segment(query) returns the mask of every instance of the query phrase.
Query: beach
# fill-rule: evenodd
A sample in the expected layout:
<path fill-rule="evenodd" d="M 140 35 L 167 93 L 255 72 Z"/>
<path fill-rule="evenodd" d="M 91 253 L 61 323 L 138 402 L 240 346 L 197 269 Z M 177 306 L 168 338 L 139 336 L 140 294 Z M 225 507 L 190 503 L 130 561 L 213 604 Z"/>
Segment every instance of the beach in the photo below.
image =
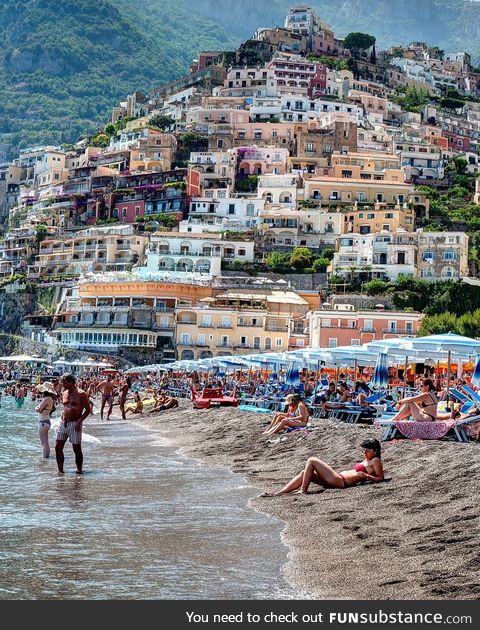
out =
<path fill-rule="evenodd" d="M 480 456 L 479 444 L 435 440 L 429 441 L 396 440 L 382 444 L 382 455 L 387 482 L 361 485 L 343 490 L 321 490 L 316 485 L 308 495 L 288 495 L 270 498 L 254 497 L 250 506 L 286 522 L 283 538 L 290 549 L 285 575 L 291 584 L 319 599 L 440 599 L 478 599 L 480 592 L 480 561 L 478 552 Z M 180 408 L 158 414 L 137 416 L 134 421 L 156 428 L 185 454 L 209 465 L 221 465 L 241 474 L 262 492 L 277 490 L 300 470 L 309 456 L 318 456 L 338 470 L 347 469 L 364 457 L 359 444 L 366 438 L 380 438 L 381 431 L 370 426 L 341 424 L 330 420 L 313 420 L 313 430 L 293 431 L 268 441 L 260 432 L 270 415 L 246 412 L 231 408 L 193 410 L 190 402 L 180 401 Z"/>

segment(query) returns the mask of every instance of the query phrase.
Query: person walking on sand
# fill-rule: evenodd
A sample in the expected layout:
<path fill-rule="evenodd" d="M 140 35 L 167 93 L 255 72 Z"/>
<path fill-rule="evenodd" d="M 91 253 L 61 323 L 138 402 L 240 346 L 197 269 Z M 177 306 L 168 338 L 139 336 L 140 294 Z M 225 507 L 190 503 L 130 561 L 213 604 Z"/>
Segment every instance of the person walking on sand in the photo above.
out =
<path fill-rule="evenodd" d="M 83 455 L 81 447 L 82 427 L 83 422 L 91 412 L 91 406 L 87 395 L 84 391 L 77 389 L 75 377 L 70 374 L 65 374 L 62 379 L 64 390 L 62 396 L 62 400 L 64 408 L 60 424 L 57 430 L 55 450 L 58 472 L 64 474 L 64 445 L 69 438 L 75 455 L 77 474 L 82 474 L 83 462 Z"/>
<path fill-rule="evenodd" d="M 97 390 L 102 390 L 102 396 L 100 414 L 101 419 L 103 420 L 103 414 L 106 403 L 108 403 L 107 419 L 108 421 L 112 412 L 114 397 L 114 385 L 111 374 L 109 374 L 106 379 L 99 384 Z"/>

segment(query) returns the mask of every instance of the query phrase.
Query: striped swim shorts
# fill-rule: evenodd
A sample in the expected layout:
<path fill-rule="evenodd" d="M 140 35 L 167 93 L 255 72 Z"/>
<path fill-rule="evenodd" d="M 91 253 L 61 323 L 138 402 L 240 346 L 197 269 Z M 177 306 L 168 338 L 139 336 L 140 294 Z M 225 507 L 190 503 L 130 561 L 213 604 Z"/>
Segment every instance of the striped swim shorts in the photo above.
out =
<path fill-rule="evenodd" d="M 56 439 L 62 441 L 67 441 L 68 438 L 70 441 L 73 445 L 81 444 L 82 433 L 82 429 L 77 429 L 76 426 L 77 422 L 71 421 L 66 423 L 64 422 L 60 422 L 56 434 Z"/>

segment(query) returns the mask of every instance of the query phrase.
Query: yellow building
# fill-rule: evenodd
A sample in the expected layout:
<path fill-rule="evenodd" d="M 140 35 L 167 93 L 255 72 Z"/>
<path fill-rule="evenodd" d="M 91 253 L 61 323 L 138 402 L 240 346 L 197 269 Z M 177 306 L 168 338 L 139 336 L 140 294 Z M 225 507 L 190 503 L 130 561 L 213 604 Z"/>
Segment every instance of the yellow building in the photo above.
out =
<path fill-rule="evenodd" d="M 196 359 L 271 351 L 281 352 L 293 347 L 299 347 L 304 344 L 296 341 L 304 338 L 303 319 L 310 308 L 309 301 L 293 291 L 233 289 L 220 293 L 215 297 L 200 300 L 201 304 L 194 308 L 178 308 L 176 337 L 177 355 L 179 359 Z M 301 328 L 295 329 L 295 321 L 302 321 Z"/>
<path fill-rule="evenodd" d="M 404 173 L 401 167 L 399 155 L 386 153 L 349 153 L 347 154 L 334 154 L 331 156 L 332 176 L 338 178 L 350 179 L 366 181 L 377 181 L 404 182 Z"/>

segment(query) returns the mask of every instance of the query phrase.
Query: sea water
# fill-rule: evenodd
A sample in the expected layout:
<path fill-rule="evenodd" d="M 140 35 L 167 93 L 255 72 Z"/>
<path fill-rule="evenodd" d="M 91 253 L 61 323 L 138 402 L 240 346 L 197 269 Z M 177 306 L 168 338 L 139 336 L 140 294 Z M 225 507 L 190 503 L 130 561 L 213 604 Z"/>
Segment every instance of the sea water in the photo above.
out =
<path fill-rule="evenodd" d="M 280 538 L 284 523 L 248 508 L 248 500 L 259 492 L 241 477 L 221 468 L 209 467 L 183 457 L 157 433 L 141 426 L 141 420 L 133 424 L 115 421 L 103 422 L 94 416 L 85 422 L 83 443 L 85 475 L 75 475 L 74 457 L 69 441 L 65 446 L 65 475 L 57 476 L 54 449 L 56 419 L 50 431 L 51 458 L 43 461 L 37 430 L 37 420 L 31 400 L 20 410 L 16 409 L 13 398 L 3 396 L 0 412 L 0 599 L 286 599 L 301 596 L 281 577 L 288 551 Z"/>

